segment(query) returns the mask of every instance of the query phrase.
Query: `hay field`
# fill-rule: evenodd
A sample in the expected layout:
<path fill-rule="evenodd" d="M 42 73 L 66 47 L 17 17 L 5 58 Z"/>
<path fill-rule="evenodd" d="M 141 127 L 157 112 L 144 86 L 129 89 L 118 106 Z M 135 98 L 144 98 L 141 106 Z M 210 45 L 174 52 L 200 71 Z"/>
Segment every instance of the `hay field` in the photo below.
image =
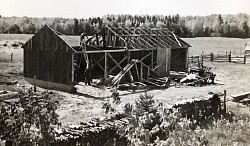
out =
<path fill-rule="evenodd" d="M 250 40 L 250 38 L 246 39 L 232 38 L 228 38 L 210 37 L 199 37 L 195 38 L 184 38 L 182 39 L 189 43 L 192 47 L 190 48 L 189 53 L 191 55 L 200 55 L 202 50 L 204 53 L 205 54 L 209 54 L 212 52 L 215 54 L 226 54 L 226 52 L 232 52 L 232 54 L 237 55 L 243 55 L 244 51 L 245 43 L 249 42 Z"/>
<path fill-rule="evenodd" d="M 14 40 L 18 40 L 24 42 L 28 41 L 33 35 L 34 34 L 0 34 L 0 41 L 8 40 L 9 41 Z"/>

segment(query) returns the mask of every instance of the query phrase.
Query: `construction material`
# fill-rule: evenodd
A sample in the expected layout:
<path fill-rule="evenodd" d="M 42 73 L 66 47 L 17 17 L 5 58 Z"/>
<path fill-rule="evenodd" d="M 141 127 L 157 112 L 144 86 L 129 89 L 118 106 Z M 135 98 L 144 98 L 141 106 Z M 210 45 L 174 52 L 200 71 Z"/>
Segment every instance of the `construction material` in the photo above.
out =
<path fill-rule="evenodd" d="M 250 93 L 250 92 L 247 92 L 243 93 L 231 96 L 233 97 L 233 101 L 236 102 L 238 102 L 244 99 L 249 97 Z"/>
<path fill-rule="evenodd" d="M 18 97 L 18 93 L 16 92 L 9 91 L 3 90 L 1 91 L 0 92 L 0 100 L 6 100 L 16 98 Z"/>
<path fill-rule="evenodd" d="M 137 60 L 133 60 L 129 62 L 123 69 L 123 70 L 118 73 L 114 78 L 110 84 L 109 87 L 113 87 L 117 85 L 123 76 L 134 66 Z"/>

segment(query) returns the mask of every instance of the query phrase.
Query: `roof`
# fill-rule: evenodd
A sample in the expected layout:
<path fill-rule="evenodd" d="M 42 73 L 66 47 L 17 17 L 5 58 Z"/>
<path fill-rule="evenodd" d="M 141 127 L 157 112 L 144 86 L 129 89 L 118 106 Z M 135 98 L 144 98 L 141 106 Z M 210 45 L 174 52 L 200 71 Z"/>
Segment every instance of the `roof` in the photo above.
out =
<path fill-rule="evenodd" d="M 187 48 L 192 46 L 177 36 L 172 32 L 167 29 L 161 28 L 139 28 L 141 27 L 136 28 L 132 27 L 133 28 L 123 27 L 105 27 L 100 31 L 95 34 L 86 41 L 85 43 L 91 46 L 96 47 L 101 47 L 107 45 L 108 47 L 112 47 L 116 48 L 116 47 L 132 49 L 146 49 L 165 48 L 169 48 L 173 49 L 178 48 Z M 104 45 L 103 34 L 105 34 L 105 41 L 106 43 Z"/>
<path fill-rule="evenodd" d="M 80 46 L 80 36 L 75 36 L 61 35 L 57 35 L 70 46 L 72 47 L 76 47 Z"/>
<path fill-rule="evenodd" d="M 53 32 L 54 33 L 66 43 L 71 47 L 79 47 L 80 45 L 80 36 L 73 36 L 65 35 L 51 28 L 47 25 L 44 25 L 35 35 L 22 46 L 22 48 L 26 48 L 25 47 L 30 40 L 32 40 L 33 37 L 37 35 L 42 35 L 38 33 L 41 31 L 43 31 L 43 29 L 48 29 L 45 31 L 49 31 L 48 30 Z"/>

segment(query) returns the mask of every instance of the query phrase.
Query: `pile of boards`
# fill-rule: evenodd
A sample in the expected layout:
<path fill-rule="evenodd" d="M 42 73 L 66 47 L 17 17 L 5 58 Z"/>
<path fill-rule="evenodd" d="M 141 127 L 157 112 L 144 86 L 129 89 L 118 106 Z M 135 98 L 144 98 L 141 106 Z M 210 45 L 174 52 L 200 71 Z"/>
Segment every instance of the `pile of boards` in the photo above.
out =
<path fill-rule="evenodd" d="M 250 95 L 249 97 L 250 93 L 250 92 L 245 92 L 240 94 L 234 95 L 232 95 L 233 99 L 234 102 L 238 102 L 243 104 L 246 105 L 250 104 Z"/>

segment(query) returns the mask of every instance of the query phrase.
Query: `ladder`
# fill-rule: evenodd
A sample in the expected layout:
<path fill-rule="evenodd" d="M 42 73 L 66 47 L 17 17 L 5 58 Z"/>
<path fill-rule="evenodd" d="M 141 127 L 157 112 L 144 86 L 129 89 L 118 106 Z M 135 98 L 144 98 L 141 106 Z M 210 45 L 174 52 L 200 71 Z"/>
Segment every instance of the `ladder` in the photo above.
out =
<path fill-rule="evenodd" d="M 109 85 L 109 87 L 113 87 L 118 84 L 122 77 L 133 67 L 138 60 L 137 58 L 136 60 L 134 59 L 130 61 L 123 69 L 123 70 L 120 71 L 114 78 Z"/>

